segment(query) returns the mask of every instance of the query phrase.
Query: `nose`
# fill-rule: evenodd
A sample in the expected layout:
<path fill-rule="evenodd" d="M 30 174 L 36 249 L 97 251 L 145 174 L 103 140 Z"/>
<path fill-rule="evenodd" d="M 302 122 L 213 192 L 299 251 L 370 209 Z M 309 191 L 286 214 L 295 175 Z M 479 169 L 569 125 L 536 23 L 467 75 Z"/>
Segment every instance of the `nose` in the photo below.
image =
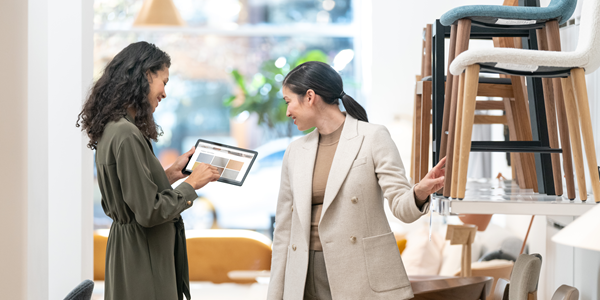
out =
<path fill-rule="evenodd" d="M 291 115 L 288 108 L 287 110 L 286 108 L 286 115 L 287 117 L 291 117 Z"/>

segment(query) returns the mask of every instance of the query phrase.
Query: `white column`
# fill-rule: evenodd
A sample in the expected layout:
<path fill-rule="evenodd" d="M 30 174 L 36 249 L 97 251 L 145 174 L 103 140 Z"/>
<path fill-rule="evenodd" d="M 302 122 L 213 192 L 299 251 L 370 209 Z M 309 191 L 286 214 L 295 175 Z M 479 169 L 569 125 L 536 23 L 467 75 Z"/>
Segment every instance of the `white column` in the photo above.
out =
<path fill-rule="evenodd" d="M 0 75 L 0 88 L 2 95 L 0 102 L 0 127 L 2 131 L 2 138 L 0 142 L 0 189 L 3 193 L 0 197 L 0 209 L 3 213 L 0 224 L 0 298 L 7 299 L 25 299 L 27 292 L 26 282 L 27 274 L 27 164 L 27 13 L 27 2 L 19 1 L 0 1 L 0 55 L 3 59 L 2 68 Z"/>
<path fill-rule="evenodd" d="M 67 0 L 54 1 L 42 0 L 29 0 L 28 97 L 28 182 L 29 186 L 28 205 L 28 281 L 29 299 L 61 299 L 82 280 L 92 278 L 93 255 L 92 224 L 92 160 L 91 151 L 83 149 L 87 139 L 75 125 L 84 98 L 92 79 L 93 1 Z"/>

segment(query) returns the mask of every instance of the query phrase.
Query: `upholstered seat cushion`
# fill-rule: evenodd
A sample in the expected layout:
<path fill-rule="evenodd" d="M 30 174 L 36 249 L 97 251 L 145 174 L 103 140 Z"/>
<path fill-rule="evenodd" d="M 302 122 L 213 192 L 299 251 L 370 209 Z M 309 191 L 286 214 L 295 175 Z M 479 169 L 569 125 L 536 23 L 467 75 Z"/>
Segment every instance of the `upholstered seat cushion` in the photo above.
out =
<path fill-rule="evenodd" d="M 511 20 L 536 21 L 531 23 L 543 23 L 549 20 L 556 20 L 561 24 L 567 21 L 573 13 L 577 4 L 577 0 L 554 0 L 546 7 L 501 6 L 499 5 L 470 5 L 457 7 L 447 12 L 440 18 L 440 22 L 445 26 L 449 26 L 461 19 L 467 18 L 471 20 L 488 24 L 497 24 L 508 25 L 517 24 L 520 22 L 507 21 L 503 22 L 502 20 Z"/>

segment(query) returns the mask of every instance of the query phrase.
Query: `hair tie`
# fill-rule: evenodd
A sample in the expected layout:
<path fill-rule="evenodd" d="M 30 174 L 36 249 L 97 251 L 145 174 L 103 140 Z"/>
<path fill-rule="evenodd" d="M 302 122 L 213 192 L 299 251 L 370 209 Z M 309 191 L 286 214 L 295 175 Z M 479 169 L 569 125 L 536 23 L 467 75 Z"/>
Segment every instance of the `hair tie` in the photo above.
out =
<path fill-rule="evenodd" d="M 343 90 L 340 95 L 340 98 L 344 98 L 342 97 L 346 95 L 346 94 Z"/>

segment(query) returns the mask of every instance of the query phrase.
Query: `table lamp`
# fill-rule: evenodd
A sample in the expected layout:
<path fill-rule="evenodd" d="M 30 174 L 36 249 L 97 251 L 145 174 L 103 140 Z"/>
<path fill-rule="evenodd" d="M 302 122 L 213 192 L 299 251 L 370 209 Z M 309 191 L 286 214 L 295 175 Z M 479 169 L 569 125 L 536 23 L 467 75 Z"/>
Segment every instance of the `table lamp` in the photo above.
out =
<path fill-rule="evenodd" d="M 600 205 L 596 205 L 596 206 L 579 217 L 552 237 L 552 241 L 561 244 L 591 250 L 600 251 L 600 237 L 598 234 L 598 229 L 600 226 Z"/>

